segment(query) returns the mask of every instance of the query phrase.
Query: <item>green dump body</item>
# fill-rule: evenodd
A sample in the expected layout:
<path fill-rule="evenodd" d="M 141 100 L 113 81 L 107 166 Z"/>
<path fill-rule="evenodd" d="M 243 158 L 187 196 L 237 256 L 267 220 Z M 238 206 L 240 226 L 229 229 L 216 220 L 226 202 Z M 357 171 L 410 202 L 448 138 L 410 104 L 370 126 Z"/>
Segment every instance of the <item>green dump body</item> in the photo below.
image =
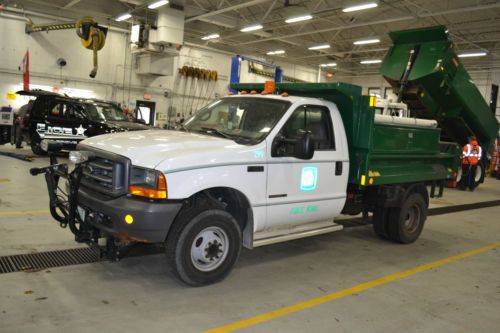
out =
<path fill-rule="evenodd" d="M 394 44 L 387 54 L 380 68 L 381 73 L 393 87 L 395 92 L 399 91 L 404 73 L 410 58 L 410 53 L 413 49 L 416 54 L 403 91 L 402 101 L 408 105 L 413 115 L 419 118 L 436 119 L 443 132 L 443 139 L 455 142 L 461 145 L 466 144 L 469 136 L 474 135 L 485 149 L 490 150 L 498 133 L 498 122 L 479 91 L 465 69 L 455 51 L 445 26 L 438 26 L 429 28 L 415 29 L 388 33 Z"/>
<path fill-rule="evenodd" d="M 286 92 L 291 95 L 324 99 L 335 103 L 341 115 L 346 133 L 348 143 L 350 160 L 349 183 L 361 186 L 368 186 L 435 181 L 451 179 L 459 163 L 459 154 L 460 148 L 455 144 L 446 144 L 440 143 L 440 129 L 387 124 L 375 124 L 375 114 L 374 101 L 368 96 L 362 96 L 360 86 L 343 83 L 282 83 L 276 85 L 277 92 Z M 245 90 L 261 92 L 264 88 L 264 84 L 231 84 L 231 87 L 239 91 Z"/>

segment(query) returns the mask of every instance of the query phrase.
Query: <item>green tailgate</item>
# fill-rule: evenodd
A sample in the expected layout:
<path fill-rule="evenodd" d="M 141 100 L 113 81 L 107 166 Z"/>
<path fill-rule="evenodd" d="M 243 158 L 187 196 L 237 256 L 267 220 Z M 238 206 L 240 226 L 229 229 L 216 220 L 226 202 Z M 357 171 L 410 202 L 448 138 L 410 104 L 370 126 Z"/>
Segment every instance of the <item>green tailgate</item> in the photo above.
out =
<path fill-rule="evenodd" d="M 292 95 L 320 98 L 331 101 L 337 105 L 343 121 L 349 146 L 350 164 L 349 183 L 367 186 L 374 185 L 417 182 L 450 179 L 458 164 L 458 146 L 454 144 L 444 144 L 439 142 L 440 130 L 436 128 L 427 128 L 397 125 L 374 124 L 374 107 L 370 106 L 370 96 L 361 96 L 361 87 L 344 83 L 282 83 L 276 84 L 277 92 L 286 92 Z M 264 84 L 232 84 L 231 87 L 239 91 L 245 90 L 249 91 L 254 90 L 261 92 L 264 88 Z"/>

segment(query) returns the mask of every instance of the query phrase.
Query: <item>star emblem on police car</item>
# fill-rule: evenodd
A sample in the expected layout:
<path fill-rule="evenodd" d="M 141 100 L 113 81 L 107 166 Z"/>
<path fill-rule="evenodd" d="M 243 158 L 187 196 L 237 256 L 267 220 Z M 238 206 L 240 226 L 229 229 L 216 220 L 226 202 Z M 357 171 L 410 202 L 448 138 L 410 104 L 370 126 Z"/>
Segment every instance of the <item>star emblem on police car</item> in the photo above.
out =
<path fill-rule="evenodd" d="M 81 124 L 77 129 L 76 127 L 77 132 L 76 135 L 79 135 L 84 136 L 84 134 L 87 129 L 83 128 L 83 127 Z"/>

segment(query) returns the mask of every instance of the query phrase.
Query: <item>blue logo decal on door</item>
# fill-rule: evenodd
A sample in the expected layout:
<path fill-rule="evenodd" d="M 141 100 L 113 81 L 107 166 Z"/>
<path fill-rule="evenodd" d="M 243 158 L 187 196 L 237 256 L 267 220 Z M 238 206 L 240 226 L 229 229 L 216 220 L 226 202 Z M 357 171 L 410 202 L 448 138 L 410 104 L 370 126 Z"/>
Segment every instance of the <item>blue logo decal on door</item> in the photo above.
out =
<path fill-rule="evenodd" d="M 300 187 L 301 191 L 310 191 L 315 190 L 317 183 L 317 178 L 318 174 L 317 167 L 315 166 L 307 166 L 302 168 L 301 178 L 301 182 Z"/>
<path fill-rule="evenodd" d="M 263 150 L 257 150 L 255 151 L 254 152 L 254 157 L 255 159 L 259 158 L 263 158 L 265 157 L 264 152 Z"/>

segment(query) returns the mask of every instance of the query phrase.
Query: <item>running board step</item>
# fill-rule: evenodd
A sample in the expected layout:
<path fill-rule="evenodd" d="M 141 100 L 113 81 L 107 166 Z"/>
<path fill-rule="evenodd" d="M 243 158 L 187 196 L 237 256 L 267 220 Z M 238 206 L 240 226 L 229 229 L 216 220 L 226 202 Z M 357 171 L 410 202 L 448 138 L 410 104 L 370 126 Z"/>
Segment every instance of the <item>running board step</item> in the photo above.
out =
<path fill-rule="evenodd" d="M 264 232 L 257 233 L 253 242 L 253 247 L 258 247 L 301 238 L 310 237 L 328 233 L 342 230 L 343 226 L 335 223 L 331 221 L 325 221 L 327 222 L 322 222 L 299 226 L 291 229 L 281 229 Z"/>

